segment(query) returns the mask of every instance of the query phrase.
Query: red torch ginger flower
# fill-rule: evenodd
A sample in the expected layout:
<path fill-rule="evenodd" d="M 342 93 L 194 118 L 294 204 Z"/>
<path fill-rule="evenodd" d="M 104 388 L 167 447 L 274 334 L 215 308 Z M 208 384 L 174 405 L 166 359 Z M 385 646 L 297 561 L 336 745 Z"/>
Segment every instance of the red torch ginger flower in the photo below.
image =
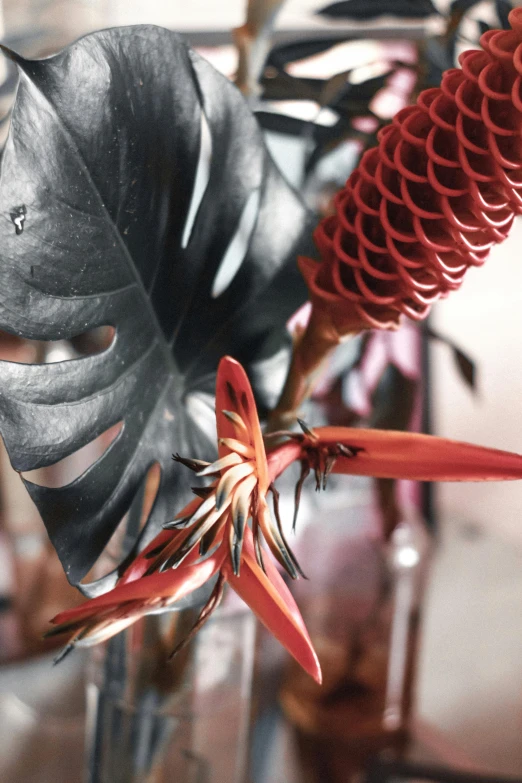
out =
<path fill-rule="evenodd" d="M 311 430 L 303 424 L 304 434 L 283 433 L 284 442 L 266 453 L 253 395 L 244 370 L 236 361 L 226 356 L 220 363 L 217 376 L 216 399 L 219 458 L 212 464 L 176 457 L 189 468 L 212 479 L 209 487 L 194 489 L 196 496 L 165 528 L 126 570 L 114 589 L 75 608 L 63 612 L 52 620 L 56 627 L 49 634 L 70 634 L 65 653 L 77 645 L 87 646 L 107 639 L 148 613 L 164 611 L 217 575 L 217 581 L 193 631 L 198 630 L 218 605 L 227 582 L 294 657 L 319 682 L 321 677 L 319 664 L 297 606 L 268 553 L 262 554 L 263 538 L 279 563 L 295 578 L 301 572 L 284 537 L 277 511 L 277 492 L 274 496 L 275 524 L 271 518 L 266 497 L 276 478 L 295 460 L 302 462 L 302 475 L 296 490 L 296 507 L 303 481 L 311 468 L 315 472 L 317 487 L 325 488 L 329 472 L 422 480 L 501 480 L 522 478 L 522 456 L 425 435 L 341 427 L 324 427 Z"/>
<path fill-rule="evenodd" d="M 468 268 L 483 264 L 492 246 L 506 238 L 515 215 L 522 213 L 522 8 L 517 8 L 508 15 L 512 30 L 490 30 L 481 37 L 482 51 L 468 50 L 459 57 L 461 67 L 445 71 L 440 87 L 421 91 L 416 104 L 400 110 L 391 124 L 380 131 L 378 147 L 368 150 L 336 198 L 336 214 L 321 221 L 314 238 L 323 260 L 300 259 L 300 265 L 308 286 L 313 307 L 311 343 L 320 333 L 340 336 L 364 328 L 396 328 L 401 313 L 420 320 L 426 316 L 433 302 L 459 287 Z"/>

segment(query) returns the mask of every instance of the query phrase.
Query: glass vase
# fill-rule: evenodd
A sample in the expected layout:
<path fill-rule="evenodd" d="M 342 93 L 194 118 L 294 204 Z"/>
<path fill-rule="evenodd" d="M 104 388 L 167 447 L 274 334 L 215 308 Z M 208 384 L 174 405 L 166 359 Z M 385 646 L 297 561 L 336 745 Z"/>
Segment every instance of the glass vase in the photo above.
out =
<path fill-rule="evenodd" d="M 92 652 L 87 689 L 87 759 L 86 782 L 95 783 L 242 783 L 246 771 L 251 684 L 256 622 L 251 614 L 233 602 L 220 609 L 191 643 L 170 661 L 169 653 L 191 628 L 198 614 L 198 607 L 156 616 L 149 616 Z"/>
<path fill-rule="evenodd" d="M 414 693 L 420 617 L 429 558 L 429 538 L 423 522 L 412 508 L 386 539 L 382 533 L 366 480 L 353 478 L 350 495 L 339 492 L 323 514 L 320 523 L 314 522 L 304 532 L 299 549 L 302 561 L 306 563 L 310 581 L 297 584 L 296 596 L 322 665 L 324 681 L 321 688 L 291 663 L 279 696 L 285 714 L 295 729 L 298 753 L 308 780 L 342 779 L 348 783 L 356 781 L 370 755 L 386 747 L 400 748 L 407 740 Z M 342 770 L 342 778 L 334 768 L 337 763 Z"/>

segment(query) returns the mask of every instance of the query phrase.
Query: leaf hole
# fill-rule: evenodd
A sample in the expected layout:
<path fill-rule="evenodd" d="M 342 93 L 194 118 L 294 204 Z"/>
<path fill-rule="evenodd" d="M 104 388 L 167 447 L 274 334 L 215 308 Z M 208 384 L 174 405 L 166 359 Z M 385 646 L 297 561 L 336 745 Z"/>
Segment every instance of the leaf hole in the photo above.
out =
<path fill-rule="evenodd" d="M 82 356 L 87 356 L 101 353 L 109 348 L 115 339 L 116 330 L 113 326 L 103 325 L 89 330 L 78 335 L 70 339 L 71 344 L 76 353 Z"/>
<path fill-rule="evenodd" d="M 0 360 L 23 364 L 55 363 L 98 354 L 108 349 L 114 340 L 116 331 L 112 326 L 99 326 L 66 340 L 45 341 L 39 340 L 31 340 L 16 336 L 0 330 Z"/>
<path fill-rule="evenodd" d="M 185 399 L 185 406 L 188 414 L 198 429 L 202 431 L 211 443 L 214 443 L 217 437 L 214 396 L 203 391 L 190 392 Z"/>
<path fill-rule="evenodd" d="M 236 230 L 221 261 L 214 280 L 211 293 L 212 298 L 217 298 L 228 288 L 240 268 L 248 249 L 258 216 L 261 194 L 260 189 L 256 189 L 251 192 L 244 207 Z"/>
<path fill-rule="evenodd" d="M 136 498 L 139 504 L 137 510 L 139 514 L 135 515 L 132 509 L 124 515 L 96 563 L 80 583 L 79 588 L 83 595 L 90 598 L 101 594 L 114 587 L 121 574 L 127 566 L 125 562 L 129 555 L 133 550 L 139 535 L 143 530 L 149 518 L 160 487 L 162 473 L 160 463 L 155 462 L 149 467 Z"/>
<path fill-rule="evenodd" d="M 189 243 L 197 213 L 207 187 L 209 180 L 212 155 L 212 138 L 210 129 L 205 115 L 202 111 L 200 125 L 200 148 L 195 180 L 189 208 L 183 231 L 181 243 L 182 248 L 186 248 Z"/>
<path fill-rule="evenodd" d="M 60 488 L 66 486 L 78 478 L 106 452 L 119 436 L 123 428 L 123 421 L 120 421 L 78 450 L 52 465 L 23 473 L 23 477 L 35 484 L 50 488 Z"/>
<path fill-rule="evenodd" d="M 73 359 L 99 354 L 106 350 L 110 347 L 114 339 L 116 331 L 113 326 L 99 326 L 75 336 L 67 340 L 50 341 L 43 344 L 44 346 L 42 362 L 47 363 L 56 363 Z"/>
<path fill-rule="evenodd" d="M 20 364 L 33 364 L 39 361 L 39 358 L 42 354 L 42 348 L 45 344 L 38 341 L 27 340 L 0 330 L 0 360 L 12 362 Z"/>

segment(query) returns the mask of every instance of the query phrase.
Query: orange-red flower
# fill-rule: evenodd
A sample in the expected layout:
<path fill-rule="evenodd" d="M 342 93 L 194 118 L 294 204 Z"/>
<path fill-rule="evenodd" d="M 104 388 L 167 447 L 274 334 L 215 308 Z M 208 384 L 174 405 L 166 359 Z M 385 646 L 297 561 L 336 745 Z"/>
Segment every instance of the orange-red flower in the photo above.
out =
<path fill-rule="evenodd" d="M 283 433 L 283 443 L 266 453 L 251 387 L 242 366 L 228 356 L 221 360 L 217 376 L 216 399 L 219 456 L 213 464 L 175 457 L 201 476 L 210 476 L 210 486 L 194 489 L 196 496 L 129 566 L 114 589 L 75 608 L 63 612 L 52 620 L 56 626 L 50 633 L 71 635 L 66 651 L 77 645 L 92 645 L 110 637 L 146 614 L 164 611 L 216 575 L 218 579 L 194 629 L 198 629 L 218 604 L 227 582 L 273 634 L 318 682 L 321 677 L 319 664 L 297 606 L 268 553 L 263 554 L 263 538 L 279 563 L 295 578 L 300 570 L 284 537 L 275 504 L 275 523 L 271 518 L 266 499 L 275 479 L 294 461 L 301 461 L 303 471 L 298 490 L 310 469 L 314 470 L 318 487 L 325 487 L 329 472 L 424 480 L 501 480 L 522 478 L 522 456 L 425 435 L 339 427 L 324 427 L 311 430 L 304 426 L 304 434 Z"/>
<path fill-rule="evenodd" d="M 59 626 L 50 633 L 72 632 L 70 646 L 95 644 L 115 634 L 145 614 L 165 609 L 202 585 L 217 573 L 218 580 L 208 602 L 202 610 L 195 631 L 207 619 L 220 601 L 226 581 L 314 679 L 321 681 L 320 667 L 299 611 L 283 580 L 269 558 L 262 555 L 262 537 L 280 564 L 294 577 L 301 571 L 285 540 L 277 512 L 274 524 L 265 498 L 269 490 L 273 491 L 277 510 L 277 493 L 271 483 L 263 439 L 251 388 L 243 368 L 231 358 L 225 357 L 219 364 L 216 389 L 216 408 L 219 458 L 211 464 L 179 457 L 175 458 L 196 472 L 199 477 L 211 477 L 209 487 L 195 489 L 196 496 L 151 543 L 125 572 L 115 589 L 76 608 L 62 613 L 52 620 Z M 246 524 L 251 519 L 251 530 Z"/>

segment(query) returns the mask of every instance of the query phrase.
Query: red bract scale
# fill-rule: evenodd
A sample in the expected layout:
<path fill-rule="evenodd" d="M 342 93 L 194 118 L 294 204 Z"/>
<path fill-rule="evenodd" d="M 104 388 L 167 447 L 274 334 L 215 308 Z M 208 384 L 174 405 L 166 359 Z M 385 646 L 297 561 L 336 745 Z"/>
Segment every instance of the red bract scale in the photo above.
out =
<path fill-rule="evenodd" d="M 481 37 L 482 50 L 465 51 L 459 58 L 461 67 L 445 71 L 440 87 L 422 91 L 415 105 L 401 110 L 390 125 L 379 131 L 379 146 L 367 151 L 335 200 L 336 214 L 323 220 L 315 231 L 315 240 L 323 262 L 300 258 L 300 265 L 309 288 L 316 319 L 323 311 L 339 335 L 360 329 L 361 325 L 372 328 L 395 328 L 402 313 L 418 321 L 426 316 L 433 302 L 459 287 L 468 268 L 482 265 L 493 245 L 506 239 L 515 215 L 522 213 L 522 7 L 511 12 L 509 18 L 512 30 L 490 30 Z"/>

